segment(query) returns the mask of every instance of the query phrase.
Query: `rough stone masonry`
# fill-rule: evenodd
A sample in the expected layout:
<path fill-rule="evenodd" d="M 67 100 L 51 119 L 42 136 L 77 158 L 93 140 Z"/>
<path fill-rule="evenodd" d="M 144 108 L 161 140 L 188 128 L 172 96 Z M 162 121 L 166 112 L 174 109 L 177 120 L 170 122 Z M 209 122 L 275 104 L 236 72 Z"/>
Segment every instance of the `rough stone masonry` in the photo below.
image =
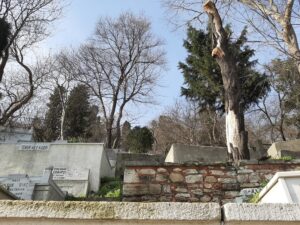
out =
<path fill-rule="evenodd" d="M 296 161 L 290 162 L 275 161 L 262 163 L 254 162 L 249 162 L 241 163 L 239 167 L 236 167 L 231 164 L 226 163 L 208 164 L 198 164 L 188 165 L 180 164 L 176 165 L 146 166 L 128 166 L 125 170 L 123 188 L 123 201 L 155 201 L 166 202 L 170 201 L 175 202 L 217 202 L 223 204 L 234 201 L 235 198 L 239 196 L 242 189 L 249 188 L 255 188 L 259 187 L 264 183 L 271 179 L 276 172 L 281 171 L 291 171 L 300 169 L 300 162 Z"/>

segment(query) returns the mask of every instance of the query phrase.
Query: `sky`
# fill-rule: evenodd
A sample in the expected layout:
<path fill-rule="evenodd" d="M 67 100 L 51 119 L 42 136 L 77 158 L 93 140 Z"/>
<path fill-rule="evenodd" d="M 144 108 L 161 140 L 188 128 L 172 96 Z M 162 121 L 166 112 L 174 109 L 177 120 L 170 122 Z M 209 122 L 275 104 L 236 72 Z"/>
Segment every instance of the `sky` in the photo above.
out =
<path fill-rule="evenodd" d="M 178 99 L 184 99 L 180 95 L 180 89 L 183 84 L 183 77 L 181 73 L 178 69 L 178 61 L 184 61 L 187 55 L 186 51 L 183 47 L 183 41 L 186 36 L 185 30 L 181 29 L 174 31 L 174 27 L 168 23 L 165 13 L 165 9 L 161 5 L 160 0 L 71 0 L 67 0 L 71 3 L 65 8 L 64 15 L 61 19 L 54 24 L 54 28 L 52 36 L 45 40 L 40 47 L 43 51 L 53 53 L 65 48 L 72 47 L 76 48 L 83 43 L 93 34 L 97 21 L 102 17 L 117 17 L 123 12 L 129 11 L 138 14 L 142 14 L 148 18 L 152 24 L 152 31 L 155 35 L 164 40 L 165 44 L 165 49 L 167 53 L 167 70 L 162 72 L 159 81 L 159 86 L 154 90 L 155 94 L 155 101 L 158 103 L 154 105 L 138 105 L 136 106 L 130 105 L 130 109 L 128 110 L 130 117 L 124 118 L 129 120 L 134 126 L 138 125 L 143 126 L 148 125 L 152 120 L 157 118 L 170 107 L 173 106 Z M 259 58 L 260 65 L 267 63 L 274 57 L 274 49 L 266 46 L 254 46 L 250 45 L 257 50 L 255 58 Z M 242 26 L 234 24 L 233 28 L 237 36 L 237 30 L 241 30 Z"/>
<path fill-rule="evenodd" d="M 90 37 L 93 33 L 96 24 L 100 17 L 110 16 L 111 17 L 117 17 L 123 12 L 129 11 L 137 14 L 141 14 L 147 17 L 152 22 L 152 32 L 158 37 L 165 41 L 165 49 L 167 53 L 167 70 L 162 72 L 159 84 L 155 91 L 155 105 L 147 105 L 131 106 L 130 113 L 131 115 L 129 119 L 135 125 L 139 125 L 144 126 L 149 124 L 152 120 L 156 118 L 170 106 L 172 106 L 180 96 L 180 88 L 183 83 L 182 75 L 177 66 L 179 61 L 183 61 L 186 56 L 186 51 L 182 46 L 185 35 L 185 30 L 173 31 L 173 27 L 167 22 L 164 11 L 160 4 L 160 0 L 75 0 L 71 0 L 69 5 L 65 8 L 64 16 L 54 24 L 53 35 L 43 42 L 41 47 L 46 51 L 53 53 L 65 48 L 72 47 L 77 47 Z"/>

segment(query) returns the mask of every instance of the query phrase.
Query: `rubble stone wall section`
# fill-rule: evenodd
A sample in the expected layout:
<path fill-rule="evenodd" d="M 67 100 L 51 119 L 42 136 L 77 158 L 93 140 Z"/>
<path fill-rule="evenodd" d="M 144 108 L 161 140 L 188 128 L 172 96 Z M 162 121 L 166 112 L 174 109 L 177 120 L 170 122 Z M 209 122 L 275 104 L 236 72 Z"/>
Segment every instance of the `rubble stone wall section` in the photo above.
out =
<path fill-rule="evenodd" d="M 238 167 L 228 164 L 223 163 L 204 165 L 174 165 L 152 166 L 130 166 L 125 169 L 123 188 L 123 201 L 155 201 L 166 202 L 170 201 L 177 202 L 215 202 L 223 204 L 230 202 L 234 202 L 234 199 L 239 196 L 241 190 L 247 188 L 255 188 L 259 187 L 264 183 L 271 179 L 276 172 L 283 171 L 289 171 L 300 170 L 300 162 L 273 162 L 269 163 L 246 163 L 242 164 Z"/>

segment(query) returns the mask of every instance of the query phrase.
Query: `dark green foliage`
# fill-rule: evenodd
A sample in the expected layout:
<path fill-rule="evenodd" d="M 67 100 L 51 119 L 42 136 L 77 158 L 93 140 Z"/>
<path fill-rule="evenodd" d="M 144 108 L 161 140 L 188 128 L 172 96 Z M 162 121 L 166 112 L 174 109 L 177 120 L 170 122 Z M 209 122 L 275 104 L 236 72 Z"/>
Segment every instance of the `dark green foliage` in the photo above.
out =
<path fill-rule="evenodd" d="M 116 180 L 116 178 L 105 178 L 105 177 L 101 179 L 101 186 L 99 192 L 96 194 L 102 197 L 113 198 L 120 198 L 121 192 L 121 182 L 120 180 Z"/>
<path fill-rule="evenodd" d="M 10 33 L 10 28 L 11 30 L 10 24 L 6 22 L 4 18 L 0 18 L 0 56 L 2 56 L 4 50 L 8 43 L 8 41 Z"/>
<path fill-rule="evenodd" d="M 199 102 L 200 109 L 204 110 L 208 108 L 223 112 L 225 108 L 224 103 L 224 91 L 221 72 L 216 60 L 211 56 L 212 46 L 212 41 L 211 34 L 194 28 L 190 26 L 187 33 L 187 40 L 184 41 L 184 46 L 187 50 L 188 56 L 185 63 L 181 62 L 179 63 L 179 67 L 183 73 L 185 86 L 182 89 L 182 94 L 191 100 Z M 242 98 L 241 107 L 244 112 L 247 109 L 265 95 L 269 89 L 268 81 L 266 76 L 254 70 L 253 67 L 256 65 L 257 61 L 251 61 L 251 59 L 254 55 L 254 51 L 247 46 L 244 46 L 247 40 L 246 35 L 246 29 L 244 29 L 239 38 L 235 41 L 231 41 L 229 49 L 235 60 L 242 87 Z M 230 29 L 228 26 L 226 29 L 230 37 Z"/>
<path fill-rule="evenodd" d="M 136 126 L 131 130 L 127 136 L 126 141 L 130 152 L 137 153 L 145 153 L 152 149 L 152 146 L 154 142 L 154 138 L 152 132 L 146 127 L 142 127 Z"/>
<path fill-rule="evenodd" d="M 62 110 L 63 109 L 62 98 L 66 91 L 63 87 L 59 86 L 61 87 L 56 87 L 53 93 L 53 94 L 50 95 L 49 102 L 47 105 L 48 106 L 48 110 L 45 117 L 45 140 L 48 141 L 53 141 L 58 139 L 60 135 L 60 126 Z"/>
<path fill-rule="evenodd" d="M 33 141 L 38 142 L 43 142 L 45 139 L 45 129 L 44 124 L 41 118 L 40 118 L 36 116 L 33 120 L 32 122 L 33 132 Z"/>
<path fill-rule="evenodd" d="M 79 85 L 74 87 L 71 92 L 68 100 L 66 109 L 65 128 L 65 135 L 67 139 L 77 139 L 82 141 L 87 139 L 89 135 L 88 134 L 88 128 L 90 124 L 90 116 L 91 110 L 89 101 L 89 97 L 88 88 L 84 85 Z"/>

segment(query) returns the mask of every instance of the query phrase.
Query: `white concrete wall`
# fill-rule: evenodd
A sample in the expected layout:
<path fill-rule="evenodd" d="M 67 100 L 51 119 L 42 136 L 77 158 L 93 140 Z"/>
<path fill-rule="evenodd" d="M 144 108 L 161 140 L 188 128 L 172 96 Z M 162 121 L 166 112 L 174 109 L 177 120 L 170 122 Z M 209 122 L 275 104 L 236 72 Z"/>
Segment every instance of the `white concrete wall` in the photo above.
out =
<path fill-rule="evenodd" d="M 165 162 L 172 163 L 177 163 L 196 162 L 194 161 L 201 162 L 223 162 L 227 160 L 227 148 L 225 147 L 209 146 L 191 146 L 180 144 L 173 144 L 170 149 L 166 157 Z"/>
<path fill-rule="evenodd" d="M 108 164 L 101 166 L 101 162 L 104 161 L 104 144 L 75 144 L 50 144 L 49 150 L 42 150 L 44 151 L 36 150 L 30 151 L 18 150 L 16 145 L 12 144 L 0 144 L 0 176 L 5 176 L 9 174 L 27 174 L 30 176 L 39 176 L 43 174 L 43 170 L 48 167 L 64 167 L 70 169 L 90 169 L 90 189 L 97 192 L 100 184 L 101 170 L 104 170 L 103 175 L 107 175 L 111 169 Z"/>
<path fill-rule="evenodd" d="M 300 152 L 300 139 L 295 139 L 297 140 L 292 140 L 286 141 L 276 142 L 272 144 L 268 150 L 268 155 L 269 155 L 274 158 L 278 158 L 282 157 L 281 152 L 281 150 L 286 150 L 294 152 Z"/>

